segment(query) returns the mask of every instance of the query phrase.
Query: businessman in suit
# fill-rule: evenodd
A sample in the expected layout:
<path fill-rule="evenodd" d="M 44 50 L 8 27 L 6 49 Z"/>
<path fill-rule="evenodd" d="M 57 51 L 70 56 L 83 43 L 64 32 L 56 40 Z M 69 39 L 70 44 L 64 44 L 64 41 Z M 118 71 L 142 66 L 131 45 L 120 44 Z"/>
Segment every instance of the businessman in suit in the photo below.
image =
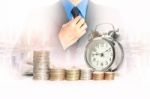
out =
<path fill-rule="evenodd" d="M 115 12 L 115 10 L 107 8 L 100 6 L 89 0 L 61 0 L 50 6 L 43 8 L 42 8 L 36 12 L 35 12 L 30 16 L 30 20 L 28 20 L 27 25 L 24 29 L 23 34 L 23 35 L 17 44 L 14 51 L 13 56 L 14 64 L 19 70 L 21 74 L 23 74 L 30 70 L 32 71 L 32 60 L 33 50 L 46 49 L 50 50 L 50 58 L 51 64 L 52 64 L 58 67 L 64 66 L 67 67 L 74 66 L 83 67 L 87 66 L 84 60 L 84 53 L 85 47 L 88 41 L 89 36 L 91 32 L 95 27 L 98 24 L 107 22 L 112 23 L 116 26 L 120 26 L 120 22 L 119 20 L 118 13 Z"/>

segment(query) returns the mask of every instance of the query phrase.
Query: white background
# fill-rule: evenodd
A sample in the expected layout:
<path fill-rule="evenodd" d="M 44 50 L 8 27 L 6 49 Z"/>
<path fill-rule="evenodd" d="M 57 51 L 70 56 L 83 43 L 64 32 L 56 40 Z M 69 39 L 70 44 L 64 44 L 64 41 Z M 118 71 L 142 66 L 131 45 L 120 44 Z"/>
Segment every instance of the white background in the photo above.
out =
<path fill-rule="evenodd" d="M 150 36 L 150 28 L 149 30 L 150 23 L 149 0 L 93 0 L 101 5 L 110 7 L 115 8 L 119 11 L 121 16 L 123 20 L 123 24 L 125 31 L 128 35 L 129 48 L 131 45 L 131 52 L 134 53 L 130 58 L 135 58 L 135 64 L 128 64 L 131 65 L 136 65 L 137 67 L 129 75 L 119 78 L 114 81 L 100 81 L 96 82 L 92 81 L 84 82 L 85 81 L 69 82 L 34 82 L 31 80 L 16 80 L 10 76 L 10 57 L 11 49 L 14 45 L 19 37 L 22 30 L 30 13 L 39 8 L 45 6 L 50 5 L 56 1 L 48 0 L 0 0 L 0 99 L 17 99 L 21 98 L 25 99 L 30 98 L 39 98 L 48 99 L 55 98 L 53 99 L 60 98 L 80 98 L 84 99 L 85 98 L 108 99 L 112 98 L 121 99 L 121 98 L 126 99 L 149 99 L 150 97 L 150 76 L 149 78 L 150 72 Z"/>

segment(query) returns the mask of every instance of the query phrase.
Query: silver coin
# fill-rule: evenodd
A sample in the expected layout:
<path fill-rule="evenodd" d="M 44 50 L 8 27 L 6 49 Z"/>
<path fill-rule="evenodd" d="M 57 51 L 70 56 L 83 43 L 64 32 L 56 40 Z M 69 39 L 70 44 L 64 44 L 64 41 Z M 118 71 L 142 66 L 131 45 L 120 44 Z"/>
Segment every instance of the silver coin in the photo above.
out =
<path fill-rule="evenodd" d="M 49 78 L 49 63 L 50 65 L 49 60 L 49 52 L 47 51 L 34 51 L 33 60 L 33 66 L 34 64 L 33 71 L 33 79 L 36 80 L 48 80 Z"/>
<path fill-rule="evenodd" d="M 81 69 L 81 74 L 80 79 L 83 80 L 91 80 L 92 76 L 92 70 L 90 69 Z"/>

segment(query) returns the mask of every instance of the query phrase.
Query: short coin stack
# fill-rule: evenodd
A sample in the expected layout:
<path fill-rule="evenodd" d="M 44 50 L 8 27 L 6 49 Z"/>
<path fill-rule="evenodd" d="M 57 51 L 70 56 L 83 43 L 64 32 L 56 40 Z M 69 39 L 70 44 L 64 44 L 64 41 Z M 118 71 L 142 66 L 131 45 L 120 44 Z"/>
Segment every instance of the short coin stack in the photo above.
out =
<path fill-rule="evenodd" d="M 115 76 L 115 73 L 113 72 L 105 72 L 105 80 L 114 80 Z"/>
<path fill-rule="evenodd" d="M 49 51 L 45 51 L 41 50 L 43 51 L 34 51 L 33 54 L 33 65 L 34 63 L 33 72 L 33 79 L 36 80 L 48 80 L 49 78 Z"/>
<path fill-rule="evenodd" d="M 91 80 L 92 74 L 92 70 L 90 69 L 81 69 L 81 73 L 80 80 Z"/>
<path fill-rule="evenodd" d="M 80 69 L 74 68 L 69 68 L 71 69 L 67 69 L 66 72 L 66 80 L 73 81 L 81 79 L 80 78 Z"/>
<path fill-rule="evenodd" d="M 94 71 L 92 74 L 92 79 L 95 80 L 104 80 L 104 72 L 98 71 Z"/>
<path fill-rule="evenodd" d="M 51 68 L 50 71 L 50 80 L 56 81 L 54 80 L 65 80 L 65 69 L 61 68 Z"/>

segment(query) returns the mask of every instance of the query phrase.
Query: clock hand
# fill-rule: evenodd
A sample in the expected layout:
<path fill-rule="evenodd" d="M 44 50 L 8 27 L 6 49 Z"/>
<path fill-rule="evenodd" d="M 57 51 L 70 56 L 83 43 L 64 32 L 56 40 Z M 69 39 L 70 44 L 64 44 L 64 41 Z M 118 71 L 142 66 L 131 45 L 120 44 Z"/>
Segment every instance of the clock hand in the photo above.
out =
<path fill-rule="evenodd" d="M 99 53 L 95 53 L 97 54 L 92 54 L 95 55 L 99 55 Z"/>
<path fill-rule="evenodd" d="M 103 52 L 94 54 L 95 55 L 103 54 L 104 53 L 111 49 L 110 47 L 109 49 L 108 49 Z"/>
<path fill-rule="evenodd" d="M 102 53 L 104 53 L 111 49 L 110 47 L 108 50 L 107 48 L 107 50 Z"/>
<path fill-rule="evenodd" d="M 100 55 L 102 58 L 104 55 L 104 53 L 108 51 L 109 49 L 110 51 L 110 48 L 105 51 L 101 53 L 97 53 L 93 55 Z"/>
<path fill-rule="evenodd" d="M 97 56 L 98 55 L 102 57 L 105 55 L 102 53 L 97 53 L 92 55 L 96 55 Z"/>

